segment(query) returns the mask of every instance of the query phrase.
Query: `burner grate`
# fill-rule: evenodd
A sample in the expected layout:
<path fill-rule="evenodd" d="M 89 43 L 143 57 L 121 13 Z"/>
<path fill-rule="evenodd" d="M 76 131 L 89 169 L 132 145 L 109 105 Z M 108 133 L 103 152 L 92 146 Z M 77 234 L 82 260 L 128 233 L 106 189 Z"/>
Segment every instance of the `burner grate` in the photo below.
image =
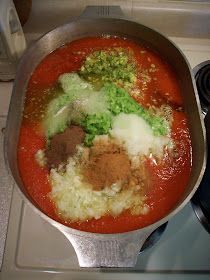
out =
<path fill-rule="evenodd" d="M 197 88 L 201 104 L 203 111 L 206 112 L 208 111 L 208 107 L 210 106 L 210 60 L 208 61 L 206 61 L 196 66 L 193 71 L 194 71 L 196 83 Z"/>
<path fill-rule="evenodd" d="M 192 199 L 191 202 L 196 215 L 206 230 L 210 233 L 210 175 L 210 108 L 210 61 L 206 61 L 198 65 L 194 70 L 196 83 L 202 109 L 205 115 L 205 122 L 207 138 L 208 152 L 206 170 L 204 174 L 203 178 L 199 187 Z"/>
<path fill-rule="evenodd" d="M 162 225 L 152 232 L 146 240 L 141 249 L 140 252 L 141 253 L 152 247 L 158 242 L 165 230 L 167 226 L 168 222 L 167 222 L 163 224 Z"/>

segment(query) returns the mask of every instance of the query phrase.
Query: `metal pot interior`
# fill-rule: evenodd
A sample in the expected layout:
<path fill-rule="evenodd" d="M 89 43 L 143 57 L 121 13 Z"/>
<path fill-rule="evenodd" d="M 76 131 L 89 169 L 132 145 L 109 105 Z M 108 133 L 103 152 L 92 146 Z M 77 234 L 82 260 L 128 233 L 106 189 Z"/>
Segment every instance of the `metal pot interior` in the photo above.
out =
<path fill-rule="evenodd" d="M 119 19 L 80 19 L 59 27 L 45 35 L 26 51 L 20 63 L 17 74 L 13 90 L 8 117 L 5 139 L 5 156 L 10 172 L 23 196 L 24 200 L 28 201 L 32 204 L 34 209 L 37 209 L 38 207 L 27 193 L 23 185 L 18 171 L 17 160 L 17 148 L 21 118 L 24 102 L 25 93 L 29 79 L 35 68 L 46 55 L 68 42 L 84 37 L 90 36 L 107 35 L 112 35 L 130 38 L 145 44 L 149 46 L 160 54 L 168 63 L 172 65 L 177 75 L 179 81 L 184 102 L 184 107 L 188 116 L 192 143 L 192 170 L 190 179 L 185 192 L 180 200 L 175 207 L 171 211 L 168 216 L 155 223 L 156 227 L 162 224 L 183 207 L 192 196 L 197 188 L 204 172 L 205 160 L 205 141 L 203 124 L 200 112 L 200 106 L 196 91 L 189 66 L 183 55 L 172 42 L 157 32 L 140 24 L 125 20 Z M 52 223 L 57 223 L 39 211 L 38 212 Z M 60 223 L 60 227 L 64 227 Z"/>

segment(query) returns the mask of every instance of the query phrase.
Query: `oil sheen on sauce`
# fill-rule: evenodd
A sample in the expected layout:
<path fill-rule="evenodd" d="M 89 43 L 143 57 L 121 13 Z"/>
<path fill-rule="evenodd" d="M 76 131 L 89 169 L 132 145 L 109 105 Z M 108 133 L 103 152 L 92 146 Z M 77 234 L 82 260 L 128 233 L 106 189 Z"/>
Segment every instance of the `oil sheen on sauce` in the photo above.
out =
<path fill-rule="evenodd" d="M 23 118 L 20 133 L 18 152 L 18 162 L 20 174 L 27 191 L 39 208 L 50 217 L 73 228 L 88 232 L 109 233 L 125 232 L 143 227 L 152 223 L 158 220 L 167 214 L 176 204 L 182 195 L 185 189 L 189 179 L 191 168 L 191 145 L 190 136 L 185 113 L 179 110 L 173 110 L 172 139 L 176 142 L 177 154 L 172 156 L 166 153 L 161 161 L 157 162 L 149 157 L 146 162 L 147 168 L 150 175 L 150 185 L 147 203 L 150 208 L 149 214 L 143 215 L 133 216 L 127 211 L 116 217 L 107 215 L 97 220 L 93 219 L 82 223 L 74 223 L 60 220 L 56 213 L 54 205 L 47 194 L 52 190 L 48 178 L 48 172 L 47 168 L 41 168 L 35 160 L 35 153 L 40 149 L 45 147 L 46 142 L 39 124 L 43 116 L 46 105 L 55 95 L 53 89 L 59 76 L 64 73 L 78 71 L 86 56 L 93 51 L 113 47 L 121 47 L 133 50 L 135 58 L 139 66 L 143 69 L 151 69 L 155 66 L 159 71 L 149 71 L 149 77 L 153 81 L 148 83 L 148 77 L 143 78 L 139 74 L 137 84 L 143 95 L 133 97 L 145 107 L 153 105 L 158 106 L 164 103 L 173 104 L 173 107 L 178 108 L 183 104 L 177 79 L 175 74 L 169 65 L 157 54 L 148 48 L 127 39 L 117 38 L 111 38 L 95 37 L 92 38 L 84 38 L 67 44 L 46 56 L 36 68 L 30 79 L 27 90 Z"/>

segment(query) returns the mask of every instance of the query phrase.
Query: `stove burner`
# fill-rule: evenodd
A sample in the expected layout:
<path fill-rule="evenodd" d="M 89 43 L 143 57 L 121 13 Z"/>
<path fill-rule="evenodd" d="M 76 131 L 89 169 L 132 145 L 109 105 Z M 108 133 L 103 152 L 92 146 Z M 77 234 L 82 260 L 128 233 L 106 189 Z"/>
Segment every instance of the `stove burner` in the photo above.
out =
<path fill-rule="evenodd" d="M 197 87 L 201 103 L 204 113 L 206 113 L 205 119 L 206 133 L 207 138 L 208 152 L 206 170 L 204 174 L 203 178 L 199 187 L 192 199 L 191 202 L 196 215 L 206 230 L 210 233 L 210 109 L 208 110 L 209 105 L 210 107 L 210 61 L 206 61 L 195 68 L 196 72 L 195 74 L 196 82 Z"/>
<path fill-rule="evenodd" d="M 168 222 L 165 223 L 152 232 L 146 240 L 141 249 L 140 252 L 141 253 L 150 248 L 157 243 L 165 230 L 167 226 Z"/>
<path fill-rule="evenodd" d="M 210 103 L 210 61 L 205 61 L 194 68 L 194 72 L 195 76 L 196 84 L 200 100 L 202 107 L 203 110 L 205 108 L 204 112 L 205 111 L 207 111 L 207 108 L 205 107 L 209 107 Z"/>

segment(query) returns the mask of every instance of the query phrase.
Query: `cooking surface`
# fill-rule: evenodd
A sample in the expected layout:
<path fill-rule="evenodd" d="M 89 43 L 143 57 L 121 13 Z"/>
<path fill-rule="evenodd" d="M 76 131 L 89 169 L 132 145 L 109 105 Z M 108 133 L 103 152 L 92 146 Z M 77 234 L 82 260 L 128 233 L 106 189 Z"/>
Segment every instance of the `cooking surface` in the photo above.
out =
<path fill-rule="evenodd" d="M 120 269 L 115 273 L 110 272 L 117 269 L 108 270 L 100 269 L 90 269 L 87 275 L 87 269 L 81 269 L 78 265 L 77 258 L 72 246 L 62 234 L 32 211 L 21 199 L 15 189 L 13 192 L 7 239 L 1 275 L 3 279 L 90 279 L 129 279 L 140 279 L 142 275 L 144 280 L 161 279 L 205 279 L 210 279 L 210 236 L 197 219 L 190 203 L 178 214 L 170 220 L 166 229 L 159 241 L 151 248 L 140 254 L 136 267 L 126 272 L 133 272 L 129 275 Z M 197 39 L 193 38 L 170 37 L 183 51 L 187 57 L 192 67 L 206 60 L 210 60 L 210 39 Z M 12 83 L 0 83 L 0 124 L 1 128 L 5 127 L 6 118 L 12 87 Z M 13 189 L 3 167 L 3 158 L 1 154 L 1 171 L 0 175 L 3 180 L 1 183 L 2 190 L 1 195 L 1 201 L 9 201 L 8 191 Z M 4 214 L 4 221 L 7 218 L 8 210 L 6 206 L 1 204 L 1 208 Z M 32 34 L 27 26 L 28 38 L 32 39 L 37 38 L 38 34 Z M 3 135 L 1 132 L 1 150 L 3 145 L 2 141 Z M 105 273 L 109 270 L 109 274 Z"/>
<path fill-rule="evenodd" d="M 139 257 L 137 265 L 133 270 L 141 270 L 149 272 L 156 271 L 162 272 L 167 271 L 208 271 L 210 274 L 210 248 L 209 235 L 202 227 L 193 212 L 189 203 L 182 212 L 175 217 L 169 222 L 166 230 L 157 244 L 152 248 L 142 253 Z M 30 208 L 23 204 L 21 204 L 22 214 L 19 221 L 12 224 L 11 237 L 13 238 L 15 228 L 19 228 L 18 239 L 19 241 L 15 251 L 14 259 L 16 266 L 22 269 L 43 270 L 49 269 L 54 271 L 63 270 L 82 270 L 78 265 L 77 259 L 72 246 L 63 235 L 33 212 Z M 13 201 L 16 206 L 19 197 L 15 193 Z M 204 251 L 203 244 L 206 243 Z"/>
<path fill-rule="evenodd" d="M 210 103 L 210 59 L 198 65 L 193 69 L 195 76 L 196 83 L 201 104 L 202 111 L 205 115 L 205 119 L 206 135 L 208 146 L 207 152 L 208 152 L 207 158 L 206 169 L 203 177 L 199 187 L 192 199 L 192 205 L 196 215 L 206 230 L 210 233 L 210 190 L 209 186 L 210 176 L 210 152 L 209 148 L 210 142 L 210 112 L 208 110 Z"/>

